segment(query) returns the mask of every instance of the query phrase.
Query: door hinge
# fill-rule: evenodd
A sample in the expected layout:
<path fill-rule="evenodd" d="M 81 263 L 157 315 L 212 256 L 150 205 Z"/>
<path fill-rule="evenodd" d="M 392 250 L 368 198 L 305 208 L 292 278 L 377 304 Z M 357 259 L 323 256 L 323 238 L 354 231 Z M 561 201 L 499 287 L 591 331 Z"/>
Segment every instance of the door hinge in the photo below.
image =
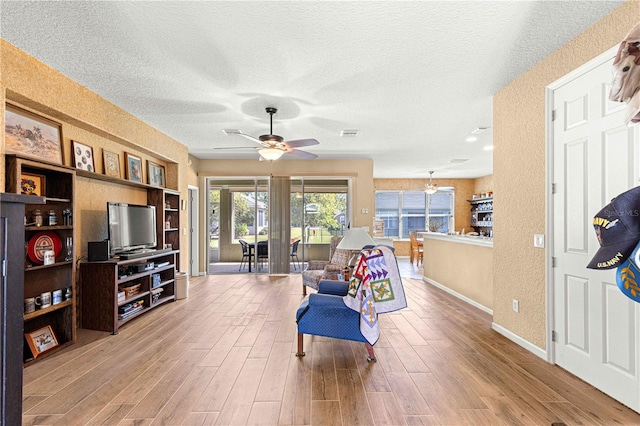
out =
<path fill-rule="evenodd" d="M 553 342 L 557 342 L 557 333 L 556 331 L 552 331 L 552 340 Z"/>
<path fill-rule="evenodd" d="M 551 193 L 554 194 L 556 193 L 556 183 L 552 183 L 551 186 Z"/>
<path fill-rule="evenodd" d="M 551 267 L 554 268 L 557 266 L 557 258 L 555 257 L 551 257 Z"/>
<path fill-rule="evenodd" d="M 2 275 L 0 276 L 5 277 L 6 275 L 6 259 L 2 259 Z"/>
<path fill-rule="evenodd" d="M 556 119 L 556 110 L 552 110 L 552 121 L 555 121 Z"/>

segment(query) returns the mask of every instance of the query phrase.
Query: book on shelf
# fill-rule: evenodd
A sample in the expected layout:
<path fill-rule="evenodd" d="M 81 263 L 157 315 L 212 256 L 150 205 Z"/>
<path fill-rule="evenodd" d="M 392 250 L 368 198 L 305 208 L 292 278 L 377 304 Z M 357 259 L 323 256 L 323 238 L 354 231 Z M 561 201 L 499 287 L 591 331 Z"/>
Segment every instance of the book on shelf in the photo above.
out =
<path fill-rule="evenodd" d="M 135 302 L 132 302 L 122 306 L 118 307 L 118 309 L 119 313 L 123 314 L 143 305 L 144 301 L 142 299 Z"/>
<path fill-rule="evenodd" d="M 145 307 L 141 305 L 137 307 L 130 310 L 125 313 L 119 314 L 118 317 L 121 320 L 125 319 L 143 310 L 144 308 Z"/>

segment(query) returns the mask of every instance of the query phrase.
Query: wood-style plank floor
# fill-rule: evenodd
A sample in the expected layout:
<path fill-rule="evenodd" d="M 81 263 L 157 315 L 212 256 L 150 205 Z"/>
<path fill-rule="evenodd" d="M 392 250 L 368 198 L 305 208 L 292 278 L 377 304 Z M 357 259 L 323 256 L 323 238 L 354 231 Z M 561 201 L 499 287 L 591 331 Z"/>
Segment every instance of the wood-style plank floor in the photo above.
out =
<path fill-rule="evenodd" d="M 191 278 L 189 297 L 149 312 L 124 326 L 118 335 L 80 330 L 79 343 L 24 369 L 23 424 L 44 425 L 214 425 L 551 425 L 555 423 L 570 425 L 640 425 L 640 416 L 561 369 L 547 363 L 490 329 L 490 316 L 423 282 L 417 273 L 403 280 L 410 304 L 407 309 L 381 316 L 382 335 L 375 347 L 378 363 L 367 363 L 364 344 L 305 335 L 305 357 L 296 358 L 296 325 L 293 316 L 302 299 L 301 276 L 273 277 L 238 274 Z"/>

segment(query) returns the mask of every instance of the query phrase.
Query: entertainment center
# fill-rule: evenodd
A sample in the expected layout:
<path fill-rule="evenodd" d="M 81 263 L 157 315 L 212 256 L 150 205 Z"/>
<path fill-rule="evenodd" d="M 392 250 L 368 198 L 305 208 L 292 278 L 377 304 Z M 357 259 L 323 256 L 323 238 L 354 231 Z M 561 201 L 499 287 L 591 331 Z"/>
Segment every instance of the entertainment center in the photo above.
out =
<path fill-rule="evenodd" d="M 174 250 L 168 252 L 150 253 L 144 257 L 125 260 L 114 259 L 101 262 L 91 262 L 83 263 L 80 269 L 82 282 L 91 285 L 83 285 L 82 300 L 82 320 L 83 328 L 105 331 L 117 334 L 120 327 L 132 319 L 165 303 L 176 299 L 175 284 L 176 258 L 178 252 Z"/>
<path fill-rule="evenodd" d="M 175 276 L 179 267 L 180 237 L 180 195 L 178 191 L 48 162 L 15 154 L 7 154 L 5 158 L 6 170 L 5 188 L 8 193 L 26 194 L 24 224 L 20 230 L 24 238 L 21 243 L 23 260 L 18 267 L 24 272 L 24 291 L 20 290 L 20 299 L 24 298 L 24 305 L 17 309 L 22 312 L 22 326 L 18 333 L 24 333 L 22 362 L 26 366 L 76 342 L 79 322 L 86 328 L 109 331 L 115 335 L 123 324 L 153 309 L 176 299 Z M 134 188 L 146 192 L 147 205 L 143 208 L 154 211 L 153 225 L 147 229 L 145 238 L 153 236 L 154 244 L 150 240 L 140 253 L 130 255 L 128 259 L 111 258 L 106 261 L 94 262 L 79 260 L 81 249 L 77 245 L 82 239 L 79 233 L 76 208 L 76 177 Z M 77 267 L 79 272 L 81 291 L 76 286 Z M 133 269 L 140 264 L 148 265 L 141 271 Z M 125 289 L 130 291 L 123 297 L 117 297 Z"/>

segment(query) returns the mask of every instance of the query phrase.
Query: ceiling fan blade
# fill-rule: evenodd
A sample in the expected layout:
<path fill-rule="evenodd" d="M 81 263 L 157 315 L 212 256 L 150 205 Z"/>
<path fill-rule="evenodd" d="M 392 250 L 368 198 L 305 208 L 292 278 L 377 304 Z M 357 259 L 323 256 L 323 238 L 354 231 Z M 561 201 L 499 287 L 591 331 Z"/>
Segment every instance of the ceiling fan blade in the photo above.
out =
<path fill-rule="evenodd" d="M 253 146 L 241 146 L 239 147 L 215 147 L 212 149 L 217 150 L 233 150 L 246 149 L 250 149 L 255 150 L 260 148 Z"/>
<path fill-rule="evenodd" d="M 315 139 L 302 139 L 298 140 L 286 141 L 284 142 L 287 147 L 294 148 L 306 146 L 318 145 L 319 143 L 320 142 Z"/>
<path fill-rule="evenodd" d="M 309 152 L 296 149 L 292 148 L 290 148 L 286 150 L 286 154 L 290 154 L 301 158 L 309 159 L 313 159 L 317 158 L 317 155 Z"/>
<path fill-rule="evenodd" d="M 260 145 L 264 146 L 268 146 L 269 145 L 259 139 L 250 135 L 245 134 L 241 132 L 240 131 L 239 135 L 244 137 Z"/>

